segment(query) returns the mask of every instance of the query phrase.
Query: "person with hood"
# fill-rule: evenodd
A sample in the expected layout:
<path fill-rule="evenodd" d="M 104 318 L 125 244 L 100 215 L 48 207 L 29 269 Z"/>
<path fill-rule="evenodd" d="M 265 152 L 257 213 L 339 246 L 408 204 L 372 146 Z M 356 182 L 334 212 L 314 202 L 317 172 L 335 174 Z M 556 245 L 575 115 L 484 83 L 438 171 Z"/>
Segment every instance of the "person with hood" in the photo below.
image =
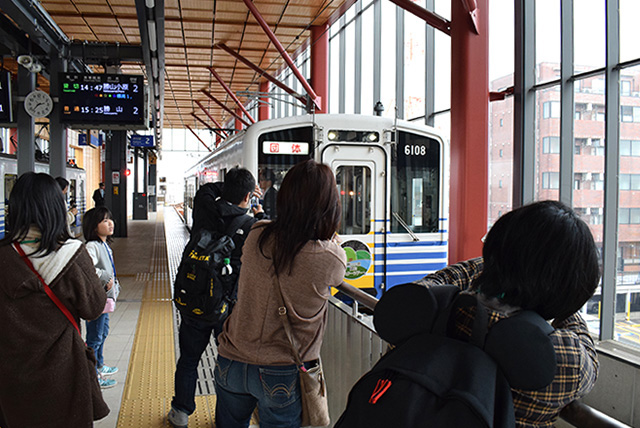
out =
<path fill-rule="evenodd" d="M 110 412 L 100 393 L 93 354 L 87 351 L 78 327 L 80 318 L 95 319 L 102 313 L 107 295 L 95 271 L 92 261 L 83 244 L 69 236 L 66 218 L 66 205 L 63 194 L 54 178 L 47 174 L 28 172 L 19 177 L 10 195 L 6 237 L 0 243 L 0 308 L 0 424 L 3 428 L 26 427 L 40 427 L 57 428 L 93 426 L 93 421 L 104 417 Z"/>
<path fill-rule="evenodd" d="M 252 209 L 253 217 L 247 215 L 251 199 L 254 195 L 260 197 L 254 176 L 245 168 L 233 168 L 227 172 L 224 183 L 207 183 L 198 190 L 194 199 L 193 222 L 191 237 L 195 236 L 202 228 L 214 232 L 225 233 L 235 219 L 240 216 L 246 217 L 239 229 L 232 237 L 235 245 L 230 262 L 234 274 L 240 272 L 241 264 L 242 246 L 253 224 L 265 216 L 260 204 Z M 176 428 L 187 427 L 189 415 L 195 411 L 195 392 L 198 375 L 197 367 L 202 355 L 209 343 L 213 332 L 215 339 L 222 331 L 222 323 L 210 323 L 183 317 L 179 329 L 179 344 L 180 354 L 175 373 L 175 392 L 168 417 L 169 422 Z"/>

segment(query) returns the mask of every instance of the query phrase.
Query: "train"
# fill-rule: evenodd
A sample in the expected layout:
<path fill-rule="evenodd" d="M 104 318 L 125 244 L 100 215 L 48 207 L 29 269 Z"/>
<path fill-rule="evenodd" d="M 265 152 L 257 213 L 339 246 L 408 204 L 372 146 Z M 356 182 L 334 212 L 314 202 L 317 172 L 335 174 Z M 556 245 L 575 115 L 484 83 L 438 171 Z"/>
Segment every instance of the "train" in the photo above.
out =
<path fill-rule="evenodd" d="M 212 152 L 186 171 L 184 189 L 184 219 L 189 227 L 192 220 L 193 199 L 198 188 L 207 182 L 224 181 L 226 171 L 237 166 L 248 168 L 257 178 L 262 171 L 270 170 L 275 177 L 274 188 L 278 187 L 289 168 L 300 161 L 310 158 L 329 165 L 335 174 L 342 207 L 342 218 L 339 235 L 348 260 L 345 281 L 379 298 L 389 287 L 416 280 L 447 265 L 448 256 L 449 212 L 449 142 L 442 133 L 431 127 L 417 123 L 376 116 L 337 114 L 318 114 L 297 116 L 260 121 L 227 138 Z"/>
<path fill-rule="evenodd" d="M 73 167 L 68 165 L 66 168 L 66 178 L 69 182 L 69 189 L 66 194 L 68 207 L 75 203 L 78 213 L 75 224 L 71 228 L 72 234 L 77 235 L 81 232 L 81 221 L 82 215 L 86 210 L 86 171 L 78 167 Z M 3 196 L 0 209 L 0 239 L 4 238 L 5 234 L 5 220 L 9 208 L 8 204 L 10 193 L 18 177 L 17 170 L 17 159 L 15 155 L 6 154 L 0 153 L 0 192 Z M 35 172 L 40 172 L 49 173 L 49 166 L 47 162 L 35 161 Z"/>

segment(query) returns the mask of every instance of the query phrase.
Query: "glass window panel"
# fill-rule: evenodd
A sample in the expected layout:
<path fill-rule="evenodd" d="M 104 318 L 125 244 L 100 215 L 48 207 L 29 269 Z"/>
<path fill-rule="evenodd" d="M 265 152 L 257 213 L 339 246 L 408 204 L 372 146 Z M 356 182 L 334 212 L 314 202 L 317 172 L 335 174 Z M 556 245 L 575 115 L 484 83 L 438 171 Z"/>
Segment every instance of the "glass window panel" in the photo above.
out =
<path fill-rule="evenodd" d="M 451 0 L 435 0 L 434 8 L 434 12 L 444 18 L 448 20 L 451 20 Z"/>
<path fill-rule="evenodd" d="M 513 167 L 513 97 L 508 97 L 504 100 L 489 103 L 490 122 L 489 129 L 489 196 L 488 225 L 494 224 L 501 214 L 512 210 L 513 183 L 512 179 Z"/>
<path fill-rule="evenodd" d="M 435 111 L 441 111 L 450 109 L 451 105 L 450 99 L 451 91 L 451 38 L 439 31 L 434 31 L 435 71 L 434 107 Z"/>
<path fill-rule="evenodd" d="M 559 156 L 555 154 L 544 153 L 544 138 L 557 137 L 560 133 L 560 120 L 553 115 L 557 112 L 559 117 L 559 94 L 558 87 L 554 86 L 549 88 L 540 90 L 536 92 L 536 171 L 537 182 L 535 188 L 536 194 L 535 200 L 544 200 L 548 199 L 557 200 L 559 196 Z M 552 107 L 556 103 L 558 107 Z M 544 64 L 541 68 L 545 68 Z"/>
<path fill-rule="evenodd" d="M 405 14 L 404 39 L 404 55 L 404 115 L 405 119 L 410 119 L 424 116 L 425 111 L 425 24 L 423 20 L 411 14 Z"/>
<path fill-rule="evenodd" d="M 368 167 L 360 166 L 339 166 L 336 172 L 336 181 L 341 200 L 342 216 L 339 233 L 348 235 L 355 234 L 365 234 L 369 232 L 371 227 L 371 171 Z"/>
<path fill-rule="evenodd" d="M 345 79 L 345 113 L 350 114 L 354 114 L 355 76 L 355 21 L 353 21 L 346 27 L 345 34 L 346 39 L 345 42 L 345 74 L 343 78 Z"/>
<path fill-rule="evenodd" d="M 330 41 L 329 46 L 330 50 L 329 67 L 329 113 L 339 113 L 339 87 L 340 83 L 339 56 L 339 38 L 337 37 Z M 338 24 L 336 23 L 332 28 Z"/>
<path fill-rule="evenodd" d="M 373 99 L 373 94 L 374 90 L 373 83 L 373 63 L 374 49 L 373 42 L 374 30 L 373 17 L 374 8 L 370 7 L 362 14 L 362 53 L 361 96 L 361 113 L 367 115 L 372 115 L 375 103 Z"/>
<path fill-rule="evenodd" d="M 536 57 L 535 61 L 537 65 L 536 83 L 546 82 L 560 78 L 560 30 L 561 26 L 560 19 L 560 0 L 537 0 L 535 3 L 535 31 Z"/>
<path fill-rule="evenodd" d="M 597 68 L 604 67 L 605 63 L 605 25 L 606 9 L 605 0 L 581 0 L 573 2 L 574 16 L 573 22 L 574 28 L 574 70 L 576 73 L 590 70 Z"/>
<path fill-rule="evenodd" d="M 382 52 L 381 71 L 381 101 L 384 107 L 383 116 L 390 117 L 395 117 L 396 95 L 395 91 L 396 71 L 396 11 L 397 7 L 391 2 L 384 1 L 382 4 L 382 23 L 381 48 Z"/>
<path fill-rule="evenodd" d="M 514 1 L 510 0 L 491 0 L 489 3 L 489 27 L 491 30 L 489 33 L 489 74 L 491 82 L 491 91 L 497 91 L 513 85 L 514 59 Z"/>
<path fill-rule="evenodd" d="M 620 0 L 619 5 L 620 15 L 619 13 L 620 27 L 620 61 L 622 62 L 640 58 L 640 43 L 637 42 L 640 40 L 640 27 L 638 24 L 638 16 L 640 16 L 640 2 L 637 0 Z"/>
<path fill-rule="evenodd" d="M 620 141 L 619 190 L 619 214 L 617 268 L 616 285 L 625 286 L 638 284 L 640 267 L 640 211 L 637 190 L 640 190 L 640 144 L 640 127 L 634 123 L 640 119 L 636 114 L 635 110 L 640 103 L 638 96 L 638 83 L 640 79 L 640 65 L 621 70 L 621 78 L 633 82 L 630 89 L 630 95 L 621 94 L 620 103 L 627 108 L 626 117 L 620 116 Z M 620 32 L 621 58 L 630 59 L 629 52 L 635 52 L 636 56 L 640 54 L 637 41 L 628 38 L 640 36 L 640 30 L 637 23 L 637 16 L 631 17 L 624 15 L 633 12 L 640 13 L 640 2 L 620 0 L 620 16 L 621 28 Z M 637 319 L 632 316 L 640 311 L 640 293 L 630 293 L 617 291 L 616 296 L 616 315 L 621 318 L 626 313 L 632 322 L 638 323 Z M 614 327 L 614 339 L 639 347 L 636 332 L 635 337 L 626 330 L 620 329 L 621 323 L 616 323 Z"/>

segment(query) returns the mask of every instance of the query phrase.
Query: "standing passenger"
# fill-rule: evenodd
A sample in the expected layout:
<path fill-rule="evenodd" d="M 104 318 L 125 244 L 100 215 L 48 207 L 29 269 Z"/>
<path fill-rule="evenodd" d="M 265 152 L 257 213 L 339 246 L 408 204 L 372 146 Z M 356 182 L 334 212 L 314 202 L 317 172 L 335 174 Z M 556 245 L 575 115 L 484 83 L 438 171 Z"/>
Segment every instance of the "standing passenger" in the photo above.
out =
<path fill-rule="evenodd" d="M 259 178 L 259 185 L 263 193 L 262 203 L 265 213 L 269 219 L 275 219 L 277 212 L 277 190 L 273 186 L 275 183 L 275 173 L 270 169 L 265 169 L 261 171 Z"/>
<path fill-rule="evenodd" d="M 67 217 L 68 229 L 70 236 L 74 236 L 71 230 L 71 227 L 75 222 L 78 211 L 74 201 L 70 201 L 70 206 L 67 212 Z M 60 176 L 55 178 L 56 181 L 59 185 L 66 199 L 66 197 L 69 187 L 69 181 L 64 178 Z"/>
<path fill-rule="evenodd" d="M 550 335 L 556 353 L 556 374 L 552 384 L 539 390 L 512 390 L 517 427 L 552 426 L 563 407 L 588 393 L 594 386 L 598 371 L 597 353 L 587 325 L 578 312 L 597 289 L 600 277 L 597 248 L 589 228 L 572 209 L 557 201 L 542 201 L 518 208 L 500 217 L 488 233 L 483 248 L 483 257 L 452 265 L 425 277 L 417 282 L 426 285 L 453 284 L 477 294 L 481 302 L 489 309 L 491 316 L 490 327 L 497 321 L 523 310 L 532 310 L 551 322 L 555 329 Z M 464 312 L 458 321 L 457 332 L 462 335 L 469 332 L 470 312 Z"/>
<path fill-rule="evenodd" d="M 242 255 L 243 269 L 240 274 L 238 289 L 238 301 L 219 338 L 218 356 L 215 374 L 217 398 L 216 409 L 216 427 L 221 428 L 248 427 L 252 412 L 257 404 L 261 427 L 301 427 L 301 404 L 298 371 L 289 342 L 278 314 L 278 300 L 275 295 L 274 280 L 279 282 L 301 359 L 308 369 L 318 363 L 327 317 L 327 308 L 332 286 L 340 284 L 344 277 L 346 266 L 346 254 L 335 239 L 341 213 L 335 178 L 329 166 L 309 160 L 295 165 L 285 176 L 278 194 L 278 216 L 274 221 L 257 223 L 248 238 Z"/>
<path fill-rule="evenodd" d="M 235 245 L 230 262 L 234 276 L 240 272 L 242 247 L 252 225 L 265 215 L 260 206 L 253 210 L 254 218 L 246 214 L 250 204 L 250 200 L 256 189 L 255 177 L 245 168 L 233 168 L 227 172 L 222 190 L 221 197 L 217 197 L 217 183 L 206 184 L 197 192 L 194 202 L 192 237 L 202 228 L 215 232 L 225 233 L 235 219 L 241 216 L 246 217 L 239 230 L 232 237 Z M 222 330 L 223 325 L 182 317 L 179 330 L 179 344 L 180 354 L 175 373 L 175 392 L 168 417 L 169 422 L 176 428 L 187 427 L 189 415 L 195 411 L 195 392 L 198 375 L 197 368 L 202 354 L 210 342 L 212 331 L 216 338 Z"/>
<path fill-rule="evenodd" d="M 102 283 L 107 294 L 107 298 L 102 315 L 95 320 L 86 322 L 87 333 L 86 338 L 87 345 L 93 349 L 96 355 L 97 365 L 96 369 L 98 374 L 100 387 L 104 389 L 115 386 L 117 381 L 105 378 L 116 373 L 118 368 L 104 365 L 103 351 L 105 342 L 109 332 L 109 313 L 115 309 L 115 302 L 120 291 L 120 286 L 116 276 L 116 271 L 112 251 L 108 244 L 112 241 L 112 236 L 114 232 L 114 223 L 111 213 L 108 208 L 102 206 L 86 211 L 83 220 L 83 232 L 86 242 L 86 246 L 94 264 L 96 272 Z"/>
<path fill-rule="evenodd" d="M 88 360 L 83 339 L 70 319 L 78 324 L 80 318 L 93 319 L 99 316 L 104 307 L 106 294 L 97 277 L 90 258 L 81 242 L 70 238 L 67 231 L 65 201 L 56 181 L 47 174 L 28 172 L 19 177 L 10 195 L 6 238 L 0 242 L 0 363 L 0 420 L 4 419 L 3 427 L 46 427 L 50 428 L 91 427 L 92 421 L 105 417 L 109 411 L 101 396 L 94 364 Z M 55 303 L 45 292 L 44 282 L 59 302 Z M 67 308 L 71 319 L 67 318 L 59 304 Z"/>
<path fill-rule="evenodd" d="M 92 198 L 94 200 L 95 206 L 95 207 L 104 206 L 105 204 L 104 200 L 105 194 L 105 186 L 103 182 L 99 182 L 99 188 L 94 191 Z"/>

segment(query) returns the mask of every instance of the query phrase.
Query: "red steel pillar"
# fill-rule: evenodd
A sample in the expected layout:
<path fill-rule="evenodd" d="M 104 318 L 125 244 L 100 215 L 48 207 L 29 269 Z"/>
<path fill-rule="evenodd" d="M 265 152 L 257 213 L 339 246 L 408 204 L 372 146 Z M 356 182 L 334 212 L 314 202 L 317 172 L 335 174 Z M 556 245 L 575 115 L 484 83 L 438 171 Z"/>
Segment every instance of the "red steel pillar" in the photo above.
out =
<path fill-rule="evenodd" d="M 261 94 L 259 98 L 258 116 L 258 120 L 268 120 L 270 115 L 270 107 L 268 103 L 268 97 L 266 94 L 269 90 L 269 83 L 266 79 L 260 82 L 259 91 Z"/>
<path fill-rule="evenodd" d="M 477 21 L 479 34 L 475 33 L 472 20 L 462 1 L 451 1 L 452 18 L 451 23 L 451 147 L 450 230 L 450 249 L 449 262 L 453 263 L 482 255 L 482 239 L 487 229 L 488 189 L 488 106 L 489 100 L 488 77 L 488 60 L 489 56 L 488 35 L 488 12 L 489 0 L 477 0 Z"/>
<path fill-rule="evenodd" d="M 316 110 L 316 113 L 328 113 L 328 80 L 329 72 L 328 68 L 329 56 L 329 39 L 328 24 L 311 27 L 311 85 L 320 99 L 321 108 Z"/>
<path fill-rule="evenodd" d="M 240 120 L 240 119 L 236 117 L 234 123 L 234 128 L 238 130 L 242 130 L 243 128 L 243 124 Z M 236 108 L 235 110 L 236 114 L 240 117 L 242 117 L 242 111 L 240 108 Z"/>

